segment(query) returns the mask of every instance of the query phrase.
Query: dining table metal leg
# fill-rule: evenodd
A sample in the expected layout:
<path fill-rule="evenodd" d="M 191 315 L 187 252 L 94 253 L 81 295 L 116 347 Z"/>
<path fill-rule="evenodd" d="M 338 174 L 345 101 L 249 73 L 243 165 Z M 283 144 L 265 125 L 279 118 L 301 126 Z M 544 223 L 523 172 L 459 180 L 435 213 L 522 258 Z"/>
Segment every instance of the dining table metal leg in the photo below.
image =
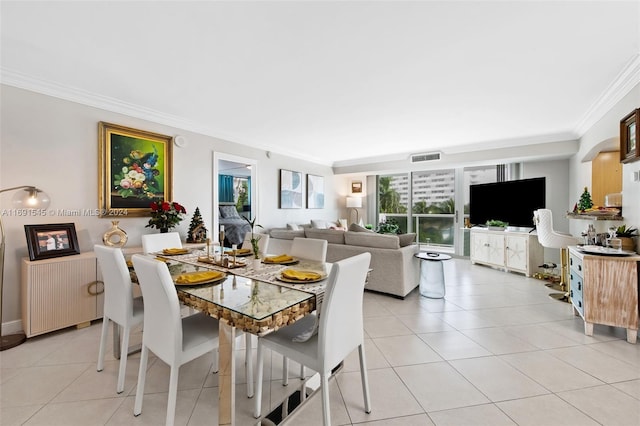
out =
<path fill-rule="evenodd" d="M 219 389 L 219 403 L 218 410 L 219 414 L 218 425 L 235 425 L 235 342 L 236 332 L 235 328 L 227 324 L 223 321 L 219 321 L 219 369 L 218 373 Z"/>

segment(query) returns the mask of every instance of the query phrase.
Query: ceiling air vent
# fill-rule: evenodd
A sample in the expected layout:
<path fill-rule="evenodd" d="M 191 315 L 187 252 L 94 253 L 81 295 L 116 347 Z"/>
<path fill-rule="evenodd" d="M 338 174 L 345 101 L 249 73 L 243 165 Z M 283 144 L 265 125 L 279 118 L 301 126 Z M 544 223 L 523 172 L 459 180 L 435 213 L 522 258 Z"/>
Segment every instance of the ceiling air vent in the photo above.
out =
<path fill-rule="evenodd" d="M 429 153 L 415 154 L 411 155 L 411 162 L 414 163 L 424 162 L 431 161 L 436 161 L 441 159 L 441 152 L 431 152 L 433 153 Z"/>

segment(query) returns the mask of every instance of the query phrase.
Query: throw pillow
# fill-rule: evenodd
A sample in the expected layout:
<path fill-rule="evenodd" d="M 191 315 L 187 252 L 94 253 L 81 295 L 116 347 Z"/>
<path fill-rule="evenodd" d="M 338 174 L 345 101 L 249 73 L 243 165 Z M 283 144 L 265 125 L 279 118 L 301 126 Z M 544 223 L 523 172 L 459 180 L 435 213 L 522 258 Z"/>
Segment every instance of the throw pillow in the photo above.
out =
<path fill-rule="evenodd" d="M 404 247 L 410 245 L 414 242 L 416 237 L 416 233 L 409 233 L 405 234 L 402 234 L 398 235 L 399 239 L 400 247 Z"/>
<path fill-rule="evenodd" d="M 347 229 L 348 227 L 347 219 L 339 219 L 338 221 L 338 225 L 342 228 Z"/>
<path fill-rule="evenodd" d="M 311 220 L 311 222 L 312 228 L 317 229 L 327 229 L 327 221 L 325 220 Z"/>
<path fill-rule="evenodd" d="M 230 219 L 235 218 L 240 219 L 240 217 L 237 211 L 235 206 L 230 205 L 226 205 L 224 206 L 219 206 L 219 209 L 221 217 Z"/>
<path fill-rule="evenodd" d="M 289 223 L 286 226 L 287 229 L 290 230 L 300 230 L 300 228 L 297 224 Z"/>

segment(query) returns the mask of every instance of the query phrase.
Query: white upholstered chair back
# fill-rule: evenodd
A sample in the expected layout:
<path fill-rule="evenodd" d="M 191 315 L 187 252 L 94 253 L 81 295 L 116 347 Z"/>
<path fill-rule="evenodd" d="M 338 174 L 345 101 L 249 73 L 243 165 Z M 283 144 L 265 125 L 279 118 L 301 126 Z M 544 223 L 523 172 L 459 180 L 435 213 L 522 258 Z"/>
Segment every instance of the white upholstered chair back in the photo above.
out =
<path fill-rule="evenodd" d="M 124 255 L 121 249 L 99 245 L 95 245 L 94 249 L 100 268 L 104 285 L 104 296 L 103 319 L 98 359 L 97 371 L 102 371 L 104 367 L 104 359 L 109 321 L 113 321 L 121 327 L 123 331 L 121 344 L 120 363 L 116 393 L 123 393 L 130 333 L 132 328 L 142 323 L 144 315 L 143 301 L 141 297 L 134 298 L 131 279 Z"/>
<path fill-rule="evenodd" d="M 175 416 L 179 370 L 180 366 L 209 352 L 214 356 L 214 362 L 217 362 L 218 334 L 219 325 L 217 320 L 202 313 L 181 318 L 180 306 L 174 284 L 166 263 L 141 255 L 134 255 L 132 259 L 145 302 L 145 322 L 134 409 L 134 415 L 141 415 L 149 350 L 170 366 L 169 388 L 166 417 L 166 425 L 173 425 Z"/>
<path fill-rule="evenodd" d="M 180 236 L 178 232 L 167 232 L 169 233 L 147 234 L 142 235 L 142 245 L 144 253 L 150 253 L 160 251 L 167 248 L 181 248 L 182 246 Z"/>
<path fill-rule="evenodd" d="M 295 237 L 292 244 L 290 255 L 299 258 L 321 262 L 325 262 L 328 243 L 326 240 L 318 239 Z"/>

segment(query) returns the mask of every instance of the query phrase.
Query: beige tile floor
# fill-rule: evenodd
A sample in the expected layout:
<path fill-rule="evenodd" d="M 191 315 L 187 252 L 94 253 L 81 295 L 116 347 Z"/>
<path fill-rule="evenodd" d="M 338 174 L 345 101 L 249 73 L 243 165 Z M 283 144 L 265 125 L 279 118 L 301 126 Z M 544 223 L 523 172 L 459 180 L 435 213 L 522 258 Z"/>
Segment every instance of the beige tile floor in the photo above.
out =
<path fill-rule="evenodd" d="M 454 259 L 445 263 L 448 296 L 443 300 L 425 299 L 416 291 L 403 300 L 366 292 L 365 297 L 365 326 L 367 359 L 373 412 L 364 413 L 356 353 L 351 355 L 335 379 L 330 381 L 332 423 L 336 425 L 599 425 L 640 425 L 640 344 L 627 344 L 624 329 L 596 325 L 593 337 L 584 336 L 582 320 L 574 316 L 570 306 L 547 298 L 548 290 L 541 281 L 472 264 L 467 260 Z M 154 357 L 150 361 L 142 416 L 132 417 L 139 353 L 129 357 L 125 393 L 115 394 L 118 362 L 109 353 L 103 373 L 95 372 L 101 321 L 97 321 L 90 327 L 78 330 L 74 328 L 35 338 L 20 346 L 0 353 L 0 425 L 158 425 L 164 423 L 169 368 Z M 217 418 L 217 376 L 211 372 L 211 356 L 204 356 L 180 368 L 176 425 L 213 425 Z M 292 362 L 290 386 L 281 387 L 281 357 L 266 353 L 263 411 L 278 404 L 284 395 L 295 388 L 297 366 Z M 250 413 L 253 401 L 246 398 L 243 351 L 237 350 L 237 425 L 256 424 Z M 290 425 L 321 425 L 321 403 L 317 393 L 289 420 Z M 142 334 L 138 331 L 132 339 L 139 342 Z"/>

